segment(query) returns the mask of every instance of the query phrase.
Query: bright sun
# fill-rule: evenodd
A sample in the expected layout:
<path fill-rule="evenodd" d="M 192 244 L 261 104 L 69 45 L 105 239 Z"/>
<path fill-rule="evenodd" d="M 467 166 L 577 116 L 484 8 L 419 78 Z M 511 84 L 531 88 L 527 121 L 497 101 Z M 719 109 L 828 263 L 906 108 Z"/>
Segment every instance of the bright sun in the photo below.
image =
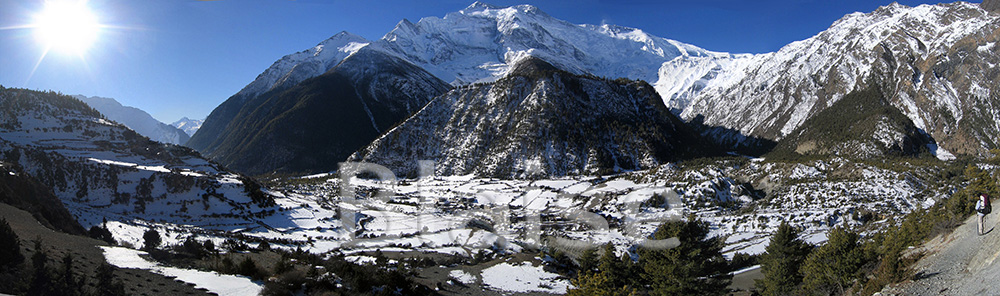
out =
<path fill-rule="evenodd" d="M 42 11 L 37 14 L 32 25 L 36 39 L 49 50 L 65 53 L 81 55 L 86 52 L 97 39 L 101 26 L 96 17 L 87 6 L 85 1 L 79 0 L 47 0 Z"/>

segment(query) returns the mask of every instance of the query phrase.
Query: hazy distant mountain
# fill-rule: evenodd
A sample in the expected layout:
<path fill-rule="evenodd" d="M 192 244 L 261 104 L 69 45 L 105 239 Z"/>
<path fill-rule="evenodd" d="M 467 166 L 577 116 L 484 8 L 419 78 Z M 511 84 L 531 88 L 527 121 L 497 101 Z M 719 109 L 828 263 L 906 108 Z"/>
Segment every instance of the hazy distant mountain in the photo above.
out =
<path fill-rule="evenodd" d="M 183 131 L 173 126 L 165 124 L 155 119 L 150 115 L 144 111 L 134 107 L 124 106 L 112 98 L 95 97 L 88 97 L 81 95 L 73 96 L 86 103 L 103 114 L 106 118 L 120 123 L 142 135 L 159 142 L 174 144 L 183 144 L 188 141 L 189 135 Z"/>
<path fill-rule="evenodd" d="M 410 118 L 352 156 L 351 160 L 370 162 L 386 166 L 400 175 L 416 176 L 417 160 L 430 160 L 436 163 L 435 172 L 440 175 L 474 175 L 514 178 L 595 174 L 602 174 L 651 168 L 665 162 L 712 153 L 696 134 L 666 108 L 653 88 L 647 83 L 628 80 L 610 80 L 589 76 L 580 76 L 559 70 L 539 58 L 527 57 L 516 63 L 508 75 L 494 82 L 457 88 L 437 98 Z"/>
<path fill-rule="evenodd" d="M 185 132 L 188 136 L 193 136 L 195 133 L 201 126 L 205 120 L 195 120 L 184 117 L 170 125 L 173 126 Z"/>

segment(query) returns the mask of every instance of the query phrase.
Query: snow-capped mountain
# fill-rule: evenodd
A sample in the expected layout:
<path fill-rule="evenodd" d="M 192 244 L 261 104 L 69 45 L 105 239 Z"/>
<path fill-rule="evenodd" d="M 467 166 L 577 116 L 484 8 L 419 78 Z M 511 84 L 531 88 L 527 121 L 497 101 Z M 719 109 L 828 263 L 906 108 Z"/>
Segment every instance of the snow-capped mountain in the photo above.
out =
<path fill-rule="evenodd" d="M 540 57 L 560 68 L 575 74 L 595 75 L 613 78 L 624 77 L 655 82 L 661 64 L 681 56 L 732 58 L 729 54 L 712 52 L 675 41 L 650 35 L 640 30 L 610 25 L 575 25 L 552 17 L 529 5 L 498 7 L 478 2 L 462 10 L 447 15 L 443 18 L 429 17 L 414 23 L 404 19 L 394 29 L 379 40 L 372 42 L 346 32 L 342 32 L 312 48 L 281 58 L 238 93 L 216 108 L 187 145 L 217 159 L 219 155 L 234 153 L 219 150 L 221 140 L 245 123 L 240 119 L 259 105 L 258 97 L 273 97 L 299 83 L 333 69 L 363 48 L 370 52 L 376 52 L 397 58 L 406 63 L 415 65 L 454 85 L 492 81 L 510 72 L 512 62 L 528 56 Z M 239 144 L 235 149 L 256 149 Z M 281 110 L 260 110 L 280 114 Z M 375 130 L 384 131 L 388 127 L 379 127 Z M 317 126 L 307 123 L 303 126 Z"/>
<path fill-rule="evenodd" d="M 192 141 L 188 145 L 197 149 L 205 149 L 217 134 L 221 133 L 231 122 L 247 101 L 265 93 L 271 91 L 277 92 L 291 87 L 307 79 L 321 75 L 335 66 L 345 58 L 368 44 L 368 41 L 361 37 L 347 32 L 340 32 L 315 46 L 299 52 L 287 55 L 276 61 L 253 81 L 236 94 L 221 104 L 206 118 L 202 128 L 208 136 L 202 136 L 192 135 Z"/>
<path fill-rule="evenodd" d="M 873 83 L 879 83 L 891 104 L 902 111 L 917 127 L 933 136 L 945 150 L 966 154 L 976 154 L 1000 144 L 1000 113 L 997 109 L 1000 73 L 995 66 L 1000 63 L 999 47 L 1000 14 L 988 12 L 975 3 L 957 3 L 908 7 L 897 4 L 882 7 L 871 13 L 853 13 L 837 21 L 828 29 L 809 39 L 792 43 L 773 53 L 734 57 L 680 57 L 662 66 L 657 88 L 669 106 L 686 119 L 702 116 L 707 125 L 728 127 L 749 135 L 778 139 L 786 136 L 810 118 L 854 90 L 863 89 Z"/>
<path fill-rule="evenodd" d="M 609 25 L 576 25 L 554 18 L 529 5 L 498 7 L 479 2 L 442 18 L 428 17 L 414 23 L 404 19 L 380 40 L 371 41 L 343 32 L 308 50 L 283 57 L 242 90 L 213 111 L 202 128 L 188 144 L 216 159 L 223 154 L 238 158 L 238 153 L 217 149 L 253 149 L 249 134 L 236 135 L 232 129 L 250 133 L 242 119 L 250 113 L 278 115 L 294 105 L 281 105 L 282 110 L 255 109 L 266 101 L 262 97 L 274 97 L 349 59 L 361 51 L 393 56 L 456 86 L 493 81 L 511 72 L 513 62 L 528 56 L 538 57 L 570 73 L 614 78 L 621 77 L 651 81 L 667 106 L 684 119 L 693 122 L 704 134 L 730 147 L 768 148 L 851 91 L 879 82 L 890 103 L 904 113 L 918 128 L 934 138 L 942 152 L 977 153 L 1000 142 L 1000 126 L 991 123 L 1000 121 L 1000 115 L 990 103 L 996 100 L 996 63 L 997 16 L 974 4 L 962 3 L 910 7 L 894 4 L 870 13 L 852 13 L 812 38 L 787 45 L 778 52 L 754 55 L 719 53 L 648 34 L 640 30 Z M 273 153 L 286 160 L 298 157 L 293 152 L 284 150 Z M 304 121 L 297 129 L 313 130 L 317 125 Z M 758 143 L 742 145 L 748 138 Z M 268 118 L 260 117 L 254 121 L 267 122 Z M 379 133 L 387 130 L 375 124 Z"/>
<path fill-rule="evenodd" d="M 247 98 L 251 98 L 271 90 L 288 88 L 306 79 L 321 75 L 335 66 L 341 61 L 361 48 L 366 46 L 369 42 L 362 37 L 342 31 L 311 48 L 282 57 L 252 82 L 245 87 L 237 94 Z"/>
<path fill-rule="evenodd" d="M 359 148 L 363 147 L 430 101 L 434 97 L 447 91 L 450 85 L 404 60 L 380 51 L 363 48 L 351 55 L 325 74 L 306 80 L 284 91 L 272 91 L 243 102 L 228 126 L 219 133 L 210 133 L 204 128 L 198 131 L 189 145 L 203 151 L 215 160 L 230 168 L 249 174 L 258 174 L 274 172 L 314 172 L 335 170 L 338 164 Z M 214 111 L 205 124 L 217 119 Z M 204 143 L 194 140 L 207 139 Z"/>
<path fill-rule="evenodd" d="M 500 7 L 477 2 L 464 9 L 448 14 L 442 18 L 426 17 L 415 23 L 403 19 L 394 29 L 372 45 L 399 55 L 446 81 L 456 85 L 493 80 L 502 76 L 523 54 L 539 57 L 562 69 L 578 74 L 591 74 L 604 77 L 656 81 L 661 64 L 679 57 L 732 57 L 725 53 L 710 52 L 692 45 L 651 35 L 639 29 L 610 25 L 578 25 L 554 18 L 531 5 Z"/>
<path fill-rule="evenodd" d="M 709 153 L 696 134 L 666 108 L 651 86 L 645 82 L 624 80 L 611 81 L 590 76 L 579 76 L 559 70 L 538 58 L 528 57 L 517 62 L 508 75 L 494 82 L 461 87 L 437 98 L 407 120 L 352 156 L 350 160 L 380 164 L 401 175 L 417 176 L 418 161 L 434 161 L 436 175 L 473 175 L 513 178 L 603 174 L 651 168 L 665 162 Z"/>
<path fill-rule="evenodd" d="M 79 95 L 73 96 L 84 102 L 104 115 L 107 119 L 115 121 L 120 123 L 142 135 L 159 142 L 174 144 L 184 144 L 189 139 L 189 135 L 183 131 L 171 125 L 168 125 L 157 120 L 143 110 L 129 106 L 124 106 L 114 99 L 94 96 L 90 97 Z"/>
<path fill-rule="evenodd" d="M 202 126 L 204 120 L 199 120 L 189 119 L 188 117 L 184 117 L 170 125 L 173 126 L 185 132 L 188 136 L 193 136 L 198 129 Z"/>

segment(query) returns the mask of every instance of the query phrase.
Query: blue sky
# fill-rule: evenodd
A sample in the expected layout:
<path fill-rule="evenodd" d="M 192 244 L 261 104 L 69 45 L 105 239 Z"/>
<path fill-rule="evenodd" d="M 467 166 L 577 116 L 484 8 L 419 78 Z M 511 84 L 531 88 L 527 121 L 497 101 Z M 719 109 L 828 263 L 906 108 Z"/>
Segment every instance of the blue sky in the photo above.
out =
<path fill-rule="evenodd" d="M 42 49 L 30 29 L 11 28 L 31 23 L 44 1 L 0 0 L 0 29 L 0 56 L 0 85 L 114 98 L 125 104 L 145 110 L 161 121 L 170 123 L 184 116 L 199 119 L 208 115 L 212 109 L 251 81 L 281 56 L 308 48 L 341 31 L 348 31 L 373 40 L 388 32 L 403 18 L 415 21 L 428 16 L 440 17 L 468 6 L 474 1 L 402 1 L 282 0 L 262 1 L 240 0 L 203 1 L 89 0 L 88 5 L 104 27 L 93 45 L 82 55 L 50 53 L 40 60 Z M 688 43 L 711 50 L 738 53 L 758 53 L 774 51 L 791 42 L 808 38 L 825 29 L 842 16 L 856 11 L 869 12 L 892 1 L 852 0 L 760 0 L 645 1 L 641 0 L 519 1 L 484 1 L 499 6 L 532 4 L 554 17 L 580 24 L 606 23 L 639 28 L 651 34 Z M 938 1 L 898 1 L 909 6 Z"/>

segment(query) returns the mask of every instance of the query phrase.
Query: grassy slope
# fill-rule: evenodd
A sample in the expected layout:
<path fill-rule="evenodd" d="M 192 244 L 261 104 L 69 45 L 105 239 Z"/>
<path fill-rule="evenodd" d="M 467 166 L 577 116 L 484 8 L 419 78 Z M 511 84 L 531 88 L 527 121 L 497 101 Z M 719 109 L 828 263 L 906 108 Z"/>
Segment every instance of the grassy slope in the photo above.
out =
<path fill-rule="evenodd" d="M 61 266 L 61 259 L 68 253 L 74 257 L 76 267 L 74 274 L 78 277 L 85 276 L 88 288 L 93 289 L 97 281 L 94 277 L 97 267 L 105 261 L 102 250 L 98 246 L 107 245 L 104 242 L 86 237 L 58 232 L 44 227 L 28 213 L 9 205 L 0 203 L 0 216 L 6 219 L 21 240 L 22 252 L 27 258 L 34 254 L 32 239 L 40 238 L 43 242 L 42 246 L 48 253 L 49 262 L 46 264 L 51 267 Z M 196 289 L 182 282 L 178 282 L 166 277 L 143 270 L 129 269 L 119 269 L 113 274 L 124 283 L 126 292 L 133 295 L 205 295 L 206 291 Z M 31 260 L 26 258 L 25 263 L 26 267 L 31 265 Z M 30 280 L 30 273 L 26 273 L 29 277 L 23 280 Z"/>

